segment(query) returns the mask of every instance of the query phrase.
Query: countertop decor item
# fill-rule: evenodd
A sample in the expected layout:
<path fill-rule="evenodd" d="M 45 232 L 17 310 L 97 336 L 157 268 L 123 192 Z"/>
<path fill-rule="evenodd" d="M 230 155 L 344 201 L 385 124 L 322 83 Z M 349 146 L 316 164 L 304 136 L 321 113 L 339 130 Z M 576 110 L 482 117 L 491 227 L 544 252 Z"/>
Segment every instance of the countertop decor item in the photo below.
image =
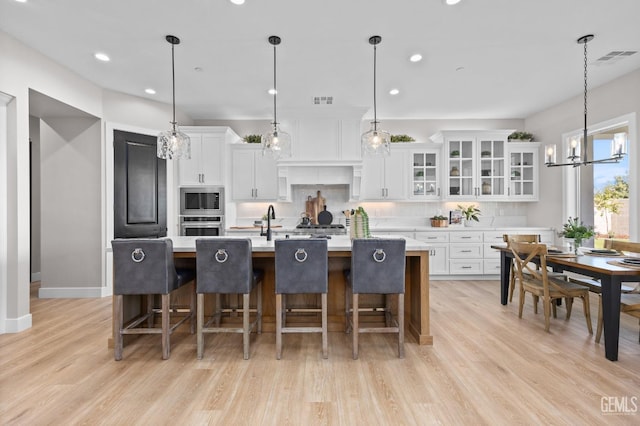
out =
<path fill-rule="evenodd" d="M 572 238 L 574 241 L 574 252 L 577 256 L 579 247 L 582 245 L 583 240 L 587 240 L 595 235 L 595 230 L 594 232 L 593 226 L 588 226 L 581 222 L 578 217 L 569 217 L 568 221 L 563 225 L 563 229 L 560 233 L 561 236 L 567 238 Z"/>
<path fill-rule="evenodd" d="M 291 136 L 279 128 L 279 124 L 277 120 L 277 105 L 276 52 L 276 46 L 281 43 L 281 38 L 273 35 L 268 38 L 269 43 L 273 46 L 273 99 L 274 115 L 271 132 L 268 133 L 262 136 L 262 153 L 270 156 L 276 159 L 291 156 Z"/>
<path fill-rule="evenodd" d="M 371 236 L 369 225 L 369 220 L 368 215 L 363 207 L 358 207 L 354 213 L 350 230 L 350 239 L 359 238 L 370 238 Z"/>
<path fill-rule="evenodd" d="M 163 132 L 158 135 L 157 142 L 157 157 L 163 159 L 172 159 L 177 158 L 190 159 L 191 155 L 190 140 L 189 136 L 179 130 L 177 124 L 175 116 L 175 73 L 174 46 L 180 43 L 180 38 L 168 34 L 165 38 L 167 42 L 171 44 L 172 72 L 172 110 L 173 112 L 171 124 L 171 129 Z"/>
<path fill-rule="evenodd" d="M 434 227 L 448 227 L 449 220 L 446 216 L 438 215 L 437 215 L 430 218 L 431 226 Z"/>
<path fill-rule="evenodd" d="M 458 205 L 457 207 L 461 210 L 463 215 L 467 222 L 472 220 L 478 222 L 479 222 L 479 217 L 481 214 L 481 212 L 474 204 L 467 206 Z"/>
<path fill-rule="evenodd" d="M 373 47 L 374 51 L 373 82 L 373 104 L 374 118 L 371 124 L 371 129 L 362 135 L 361 140 L 361 148 L 363 156 L 386 156 L 390 155 L 390 145 L 391 135 L 386 131 L 378 129 L 376 98 L 376 50 L 377 46 L 381 41 L 381 36 L 376 35 L 369 38 L 369 42 Z"/>
<path fill-rule="evenodd" d="M 588 91 L 587 78 L 587 66 L 588 62 L 587 53 L 587 46 L 588 42 L 594 39 L 594 35 L 590 34 L 581 37 L 577 39 L 577 44 L 584 44 L 584 125 L 582 135 L 573 135 L 569 140 L 567 162 L 561 163 L 556 162 L 557 153 L 555 144 L 545 145 L 545 163 L 546 167 L 567 166 L 575 167 L 579 166 L 600 163 L 618 163 L 627 153 L 627 140 L 626 133 L 621 133 L 615 134 L 611 142 L 611 153 L 610 157 L 596 160 L 588 160 L 588 153 L 592 151 L 587 146 L 588 140 L 587 117 L 587 95 Z"/>

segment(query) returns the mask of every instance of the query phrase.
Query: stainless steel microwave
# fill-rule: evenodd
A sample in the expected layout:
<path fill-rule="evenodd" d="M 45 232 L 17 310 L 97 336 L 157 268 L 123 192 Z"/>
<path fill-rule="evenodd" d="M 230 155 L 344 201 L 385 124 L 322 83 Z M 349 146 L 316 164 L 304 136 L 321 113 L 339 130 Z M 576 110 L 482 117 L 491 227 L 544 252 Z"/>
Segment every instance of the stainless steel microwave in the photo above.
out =
<path fill-rule="evenodd" d="M 224 187 L 220 186 L 199 186 L 195 187 L 180 187 L 180 215 L 185 216 L 191 215 L 194 216 L 224 216 L 224 207 L 225 203 L 224 196 Z"/>

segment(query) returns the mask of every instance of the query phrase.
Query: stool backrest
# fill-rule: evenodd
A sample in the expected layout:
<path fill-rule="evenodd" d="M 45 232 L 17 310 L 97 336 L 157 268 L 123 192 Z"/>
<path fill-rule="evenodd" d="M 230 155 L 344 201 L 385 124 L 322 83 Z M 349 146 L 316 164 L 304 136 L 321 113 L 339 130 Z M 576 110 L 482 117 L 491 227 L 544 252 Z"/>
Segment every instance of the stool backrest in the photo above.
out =
<path fill-rule="evenodd" d="M 611 249 L 623 252 L 640 253 L 640 242 L 623 241 L 610 239 L 604 239 L 604 248 Z"/>
<path fill-rule="evenodd" d="M 111 242 L 113 250 L 114 284 L 114 294 L 166 294 L 179 287 L 178 279 L 173 258 L 173 247 L 171 239 L 118 239 Z"/>
<path fill-rule="evenodd" d="M 539 234 L 514 234 L 510 235 L 508 234 L 503 234 L 503 241 L 507 243 L 507 247 L 510 247 L 509 243 L 510 241 L 521 242 L 535 243 L 539 243 L 541 239 Z"/>
<path fill-rule="evenodd" d="M 252 244 L 249 238 L 237 239 L 218 238 L 214 239 L 196 239 L 197 293 L 239 293 L 246 294 L 251 292 L 253 281 L 252 252 Z"/>
<path fill-rule="evenodd" d="M 405 254 L 406 243 L 404 239 L 375 239 L 353 239 L 352 244 L 351 279 L 353 293 L 374 293 L 385 294 L 404 293 L 405 283 Z"/>
<path fill-rule="evenodd" d="M 328 245 L 326 239 L 281 239 L 275 241 L 275 293 L 280 294 L 311 293 L 328 293 Z"/>

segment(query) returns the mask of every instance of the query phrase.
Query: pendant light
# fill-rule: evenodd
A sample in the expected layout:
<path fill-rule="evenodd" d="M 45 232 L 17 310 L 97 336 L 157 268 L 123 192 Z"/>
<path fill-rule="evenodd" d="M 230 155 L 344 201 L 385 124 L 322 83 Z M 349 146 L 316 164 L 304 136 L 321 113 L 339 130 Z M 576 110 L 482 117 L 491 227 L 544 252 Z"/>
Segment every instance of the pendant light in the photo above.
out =
<path fill-rule="evenodd" d="M 175 116 L 175 76 L 174 53 L 174 46 L 180 43 L 180 39 L 172 35 L 167 35 L 166 39 L 171 45 L 172 69 L 172 96 L 173 118 L 171 122 L 171 129 L 163 132 L 158 135 L 157 144 L 157 157 L 163 159 L 172 159 L 176 158 L 191 159 L 190 140 L 188 135 L 179 131 Z"/>
<path fill-rule="evenodd" d="M 268 39 L 269 43 L 273 46 L 273 62 L 274 66 L 273 71 L 273 104 L 274 116 L 272 124 L 272 128 L 270 132 L 262 135 L 262 150 L 263 156 L 266 155 L 270 156 L 276 159 L 291 156 L 291 139 L 290 135 L 279 128 L 279 124 L 277 120 L 277 108 L 276 63 L 276 46 L 280 44 L 281 40 L 279 36 L 270 36 Z"/>
<path fill-rule="evenodd" d="M 369 43 L 374 47 L 374 70 L 373 87 L 374 101 L 373 105 L 374 109 L 374 120 L 371 124 L 371 130 L 363 134 L 361 140 L 361 148 L 363 156 L 379 156 L 390 155 L 390 134 L 384 130 L 378 129 L 376 97 L 376 47 L 381 41 L 381 37 L 376 35 L 369 38 Z"/>
<path fill-rule="evenodd" d="M 611 143 L 611 153 L 609 158 L 594 160 L 589 160 L 588 155 L 587 102 L 587 62 L 587 46 L 588 42 L 594 39 L 594 35 L 588 34 L 577 39 L 577 44 L 584 44 L 584 125 L 582 134 L 582 138 L 578 135 L 573 136 L 569 141 L 567 157 L 568 162 L 562 163 L 556 163 L 557 152 L 555 144 L 545 146 L 545 164 L 547 167 L 568 166 L 576 167 L 584 165 L 603 163 L 617 163 L 627 154 L 627 145 L 626 134 L 622 133 L 616 134 Z"/>

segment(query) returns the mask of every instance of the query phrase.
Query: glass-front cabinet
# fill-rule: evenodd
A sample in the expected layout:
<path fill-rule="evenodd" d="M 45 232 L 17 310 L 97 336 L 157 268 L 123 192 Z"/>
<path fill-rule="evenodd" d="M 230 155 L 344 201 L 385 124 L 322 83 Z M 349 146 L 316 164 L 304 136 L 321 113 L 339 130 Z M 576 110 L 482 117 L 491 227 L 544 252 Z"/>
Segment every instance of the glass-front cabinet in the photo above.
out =
<path fill-rule="evenodd" d="M 412 164 L 411 169 L 411 192 L 410 197 L 414 199 L 438 199 L 441 197 L 440 178 L 439 159 L 440 151 L 437 149 L 426 149 L 428 150 L 415 151 L 411 153 Z"/>
<path fill-rule="evenodd" d="M 480 131 L 466 131 L 462 132 L 442 132 L 434 136 L 431 140 L 443 142 L 445 159 L 444 164 L 444 190 L 445 198 L 458 200 L 483 198 L 490 199 L 505 199 L 507 190 L 507 138 L 509 131 L 484 132 Z"/>
<path fill-rule="evenodd" d="M 538 193 L 538 161 L 539 143 L 532 142 L 520 143 L 509 142 L 509 177 L 508 194 L 510 198 L 515 198 L 523 200 L 537 200 L 539 196 Z"/>

